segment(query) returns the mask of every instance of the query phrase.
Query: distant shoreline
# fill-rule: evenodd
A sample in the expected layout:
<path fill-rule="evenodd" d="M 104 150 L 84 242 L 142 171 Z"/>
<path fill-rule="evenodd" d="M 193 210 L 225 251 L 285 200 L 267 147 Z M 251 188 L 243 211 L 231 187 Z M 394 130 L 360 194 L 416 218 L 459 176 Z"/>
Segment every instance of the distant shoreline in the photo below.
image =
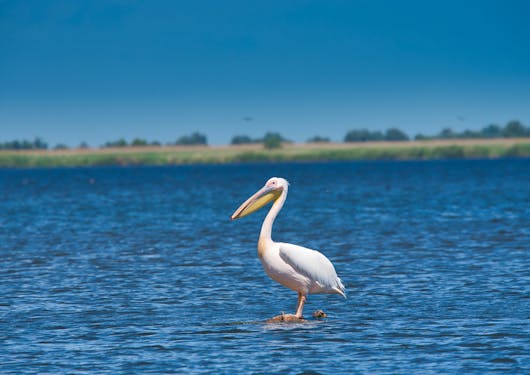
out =
<path fill-rule="evenodd" d="M 497 158 L 518 157 L 530 157 L 530 138 L 500 138 L 498 139 L 463 139 L 390 142 L 321 143 L 285 144 L 280 148 L 268 150 L 259 144 L 221 146 L 156 146 L 134 147 L 73 149 L 63 150 L 36 150 L 0 151 L 0 168 L 70 167 L 152 165 L 220 164 L 255 162 L 312 162 L 370 160 L 416 160 Z"/>

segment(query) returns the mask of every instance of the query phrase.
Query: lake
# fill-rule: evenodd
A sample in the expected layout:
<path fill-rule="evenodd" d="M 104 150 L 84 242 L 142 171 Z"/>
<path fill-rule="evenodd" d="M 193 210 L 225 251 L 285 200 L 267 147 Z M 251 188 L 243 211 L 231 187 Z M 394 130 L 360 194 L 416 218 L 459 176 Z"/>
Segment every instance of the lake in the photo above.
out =
<path fill-rule="evenodd" d="M 219 373 L 226 374 L 473 373 L 480 374 L 496 370 L 511 373 L 530 373 L 530 159 L 405 162 L 372 162 L 115 168 L 0 170 L 0 374 L 46 373 Z M 256 254 L 257 236 L 267 209 L 231 223 L 229 215 L 272 176 L 281 176 L 291 182 L 288 199 L 274 226 L 273 239 L 321 250 L 333 263 L 347 290 L 348 300 L 336 295 L 310 295 L 304 311 L 306 323 L 265 323 L 266 319 L 283 312 L 294 312 L 297 294 L 267 278 Z M 312 312 L 322 308 L 329 316 L 321 321 L 310 317 Z"/>

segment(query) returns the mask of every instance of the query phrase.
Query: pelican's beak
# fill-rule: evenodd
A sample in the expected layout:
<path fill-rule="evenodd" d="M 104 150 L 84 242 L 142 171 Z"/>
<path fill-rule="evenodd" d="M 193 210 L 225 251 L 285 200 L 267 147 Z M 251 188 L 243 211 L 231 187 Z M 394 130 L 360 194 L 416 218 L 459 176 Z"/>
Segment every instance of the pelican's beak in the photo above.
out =
<path fill-rule="evenodd" d="M 269 186 L 265 186 L 258 191 L 248 199 L 231 215 L 231 221 L 248 215 L 258 210 L 270 202 L 277 199 L 281 193 L 281 189 L 275 189 Z"/>

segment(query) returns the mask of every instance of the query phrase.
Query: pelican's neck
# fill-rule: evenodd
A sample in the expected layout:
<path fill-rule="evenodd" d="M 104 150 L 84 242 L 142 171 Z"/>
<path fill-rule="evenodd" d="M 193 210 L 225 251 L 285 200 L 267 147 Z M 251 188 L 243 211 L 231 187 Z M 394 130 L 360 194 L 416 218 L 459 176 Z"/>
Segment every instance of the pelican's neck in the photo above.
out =
<path fill-rule="evenodd" d="M 265 218 L 262 225 L 258 243 L 258 254 L 261 258 L 268 247 L 273 242 L 271 237 L 272 233 L 272 227 L 275 219 L 283 206 L 287 196 L 287 187 L 283 189 L 281 194 L 274 202 L 268 213 Z"/>

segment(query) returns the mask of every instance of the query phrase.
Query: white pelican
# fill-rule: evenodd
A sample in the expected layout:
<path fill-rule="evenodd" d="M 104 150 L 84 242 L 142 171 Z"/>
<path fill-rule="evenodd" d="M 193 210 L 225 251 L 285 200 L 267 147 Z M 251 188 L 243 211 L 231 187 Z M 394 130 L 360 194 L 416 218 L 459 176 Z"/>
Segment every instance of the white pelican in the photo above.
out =
<path fill-rule="evenodd" d="M 246 216 L 256 211 L 268 203 L 274 201 L 272 206 L 263 222 L 258 243 L 258 255 L 265 271 L 272 279 L 298 293 L 298 302 L 295 314 L 283 314 L 272 319 L 281 320 L 297 320 L 302 319 L 303 308 L 308 294 L 322 293 L 339 294 L 345 297 L 345 288 L 337 274 L 332 263 L 320 252 L 292 244 L 273 241 L 271 237 L 273 222 L 280 211 L 286 199 L 289 183 L 283 178 L 273 177 L 268 180 L 264 186 L 241 205 L 230 218 L 234 220 Z"/>

